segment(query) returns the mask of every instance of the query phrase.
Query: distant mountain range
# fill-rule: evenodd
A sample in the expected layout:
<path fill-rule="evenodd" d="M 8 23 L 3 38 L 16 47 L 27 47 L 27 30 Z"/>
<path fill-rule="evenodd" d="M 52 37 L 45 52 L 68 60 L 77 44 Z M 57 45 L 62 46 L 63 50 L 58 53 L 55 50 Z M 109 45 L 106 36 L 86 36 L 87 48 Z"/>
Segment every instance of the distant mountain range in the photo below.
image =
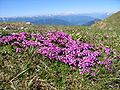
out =
<path fill-rule="evenodd" d="M 102 20 L 100 19 L 95 19 L 92 21 L 88 22 L 82 25 L 85 26 L 91 26 L 91 25 L 96 23 Z"/>
<path fill-rule="evenodd" d="M 41 16 L 25 17 L 0 17 L 0 22 L 31 22 L 33 24 L 48 25 L 67 25 L 65 26 L 72 25 L 76 25 L 74 26 L 80 25 L 89 26 L 95 23 L 96 22 L 97 22 L 109 16 L 106 12 L 106 14 L 97 14 L 93 13 L 95 14 L 80 14 L 74 15 L 76 14 L 64 15 L 51 15 Z"/>

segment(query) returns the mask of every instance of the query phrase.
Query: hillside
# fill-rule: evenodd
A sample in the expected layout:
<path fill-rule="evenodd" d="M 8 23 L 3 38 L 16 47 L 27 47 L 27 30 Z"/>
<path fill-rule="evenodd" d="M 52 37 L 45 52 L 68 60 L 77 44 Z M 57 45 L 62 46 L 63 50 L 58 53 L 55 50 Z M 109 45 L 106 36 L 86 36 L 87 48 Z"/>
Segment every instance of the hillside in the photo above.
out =
<path fill-rule="evenodd" d="M 98 29 L 119 29 L 120 25 L 120 11 L 118 12 L 103 20 L 93 25 L 92 26 Z"/>
<path fill-rule="evenodd" d="M 4 43 L 4 38 L 7 37 L 9 42 L 9 37 L 13 36 L 10 34 L 16 33 L 18 34 L 14 35 L 20 38 L 24 38 L 24 35 L 20 37 L 18 33 L 24 32 L 21 35 L 25 32 L 29 33 L 30 35 L 27 36 L 27 40 L 25 41 L 29 40 L 37 42 L 37 40 L 34 36 L 34 35 L 38 35 L 39 37 L 39 32 L 43 37 L 47 32 L 60 31 L 66 33 L 70 36 L 72 36 L 72 39 L 83 43 L 87 43 L 85 45 L 91 44 L 96 47 L 91 51 L 93 52 L 96 50 L 102 53 L 101 56 L 103 57 L 99 57 L 97 61 L 99 60 L 104 61 L 108 56 L 112 61 L 112 65 L 111 66 L 112 70 L 109 68 L 112 71 L 107 71 L 103 65 L 99 65 L 102 67 L 98 69 L 94 69 L 97 68 L 98 64 L 93 69 L 93 70 L 97 70 L 101 71 L 95 76 L 94 72 L 92 77 L 88 74 L 82 75 L 80 73 L 80 68 L 76 67 L 74 67 L 71 65 L 60 62 L 54 59 L 50 59 L 40 54 L 33 53 L 36 48 L 23 49 L 26 51 L 20 52 L 18 53 L 19 49 L 16 54 L 15 48 L 18 46 L 11 46 L 14 41 L 14 40 L 11 42 L 6 44 L 0 44 L 0 76 L 1 81 L 0 88 L 0 89 L 7 90 L 13 90 L 17 89 L 22 90 L 120 90 L 120 66 L 119 68 L 120 62 L 120 28 L 120 12 L 119 12 L 115 14 L 114 14 L 108 18 L 93 25 L 88 27 L 89 26 L 57 26 L 41 25 L 37 25 L 22 23 L 15 22 L 13 23 L 0 23 L 0 38 L 2 38 Z M 107 52 L 108 55 L 106 55 L 102 48 L 104 47 L 108 47 Z M 108 54 L 110 48 L 114 51 Z M 23 41 L 19 41 L 20 45 L 20 47 Z M 63 48 L 65 47 L 59 44 L 57 45 L 62 47 Z M 111 62 L 107 62 L 108 66 Z M 63 37 L 62 38 L 66 35 L 62 33 Z M 73 47 L 71 52 L 72 52 L 75 47 Z M 65 42 L 67 40 L 61 39 Z M 57 52 L 60 50 L 56 50 L 55 54 Z M 66 37 L 69 39 L 71 40 L 70 37 Z M 55 44 L 57 43 L 55 42 L 51 42 Z M 82 53 L 85 50 L 81 50 Z M 60 56 L 63 53 L 59 53 Z M 83 55 L 84 58 L 87 55 Z M 4 29 L 3 28 L 7 27 L 8 28 Z M 34 37 L 33 38 L 29 36 L 33 36 Z M 32 42 L 28 44 L 33 44 Z M 92 50 L 90 48 L 88 51 Z M 101 23 L 105 23 L 105 24 L 101 24 Z M 44 39 L 48 39 L 50 38 L 46 38 Z M 2 43 L 2 39 L 0 39 L 1 41 Z M 51 36 L 48 37 L 52 38 Z M 53 49 L 51 52 L 54 51 Z M 71 45 L 74 46 L 74 44 Z M 82 58 L 81 55 L 80 58 Z M 9 35 L 8 37 L 6 36 Z"/>

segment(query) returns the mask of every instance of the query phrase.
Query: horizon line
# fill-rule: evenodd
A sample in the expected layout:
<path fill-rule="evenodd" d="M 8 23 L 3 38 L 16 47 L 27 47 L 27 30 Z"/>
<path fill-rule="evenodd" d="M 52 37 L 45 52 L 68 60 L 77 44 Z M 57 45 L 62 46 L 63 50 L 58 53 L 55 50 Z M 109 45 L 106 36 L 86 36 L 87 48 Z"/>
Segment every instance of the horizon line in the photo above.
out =
<path fill-rule="evenodd" d="M 101 13 L 106 14 L 112 14 L 118 12 L 118 11 L 114 12 L 90 12 L 86 13 L 88 12 L 84 13 L 73 13 L 75 12 L 67 13 L 60 13 L 48 14 L 34 15 L 25 15 L 21 16 L 23 15 L 15 16 L 0 16 L 0 18 L 10 18 L 23 17 L 33 17 L 46 16 L 60 16 L 58 15 L 62 16 L 73 15 L 78 15 L 82 14 L 80 15 L 85 14 L 95 14 L 93 13 L 99 14 L 103 14 Z"/>

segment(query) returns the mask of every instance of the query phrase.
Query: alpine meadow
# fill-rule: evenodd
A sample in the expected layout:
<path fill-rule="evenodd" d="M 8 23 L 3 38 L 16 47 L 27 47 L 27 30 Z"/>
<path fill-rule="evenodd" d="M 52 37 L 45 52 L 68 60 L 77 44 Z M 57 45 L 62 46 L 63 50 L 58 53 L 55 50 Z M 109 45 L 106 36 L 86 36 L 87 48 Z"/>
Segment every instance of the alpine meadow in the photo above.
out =
<path fill-rule="evenodd" d="M 120 90 L 120 11 L 108 15 L 106 14 L 96 14 L 96 17 L 92 17 L 94 14 L 89 14 L 82 15 L 84 14 L 73 15 L 75 14 L 69 15 L 60 15 L 24 17 L 0 17 L 0 90 Z"/>

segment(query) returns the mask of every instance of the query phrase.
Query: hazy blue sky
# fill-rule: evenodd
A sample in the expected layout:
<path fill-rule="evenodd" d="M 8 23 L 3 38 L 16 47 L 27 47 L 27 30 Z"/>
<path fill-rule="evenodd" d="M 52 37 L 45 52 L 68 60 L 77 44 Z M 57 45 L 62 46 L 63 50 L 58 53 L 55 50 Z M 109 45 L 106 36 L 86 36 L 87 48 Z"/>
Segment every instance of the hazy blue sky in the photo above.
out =
<path fill-rule="evenodd" d="M 0 0 L 0 16 L 29 16 L 38 15 L 55 14 L 60 14 L 77 13 L 84 13 L 101 12 L 113 12 L 120 11 L 120 0 Z"/>

